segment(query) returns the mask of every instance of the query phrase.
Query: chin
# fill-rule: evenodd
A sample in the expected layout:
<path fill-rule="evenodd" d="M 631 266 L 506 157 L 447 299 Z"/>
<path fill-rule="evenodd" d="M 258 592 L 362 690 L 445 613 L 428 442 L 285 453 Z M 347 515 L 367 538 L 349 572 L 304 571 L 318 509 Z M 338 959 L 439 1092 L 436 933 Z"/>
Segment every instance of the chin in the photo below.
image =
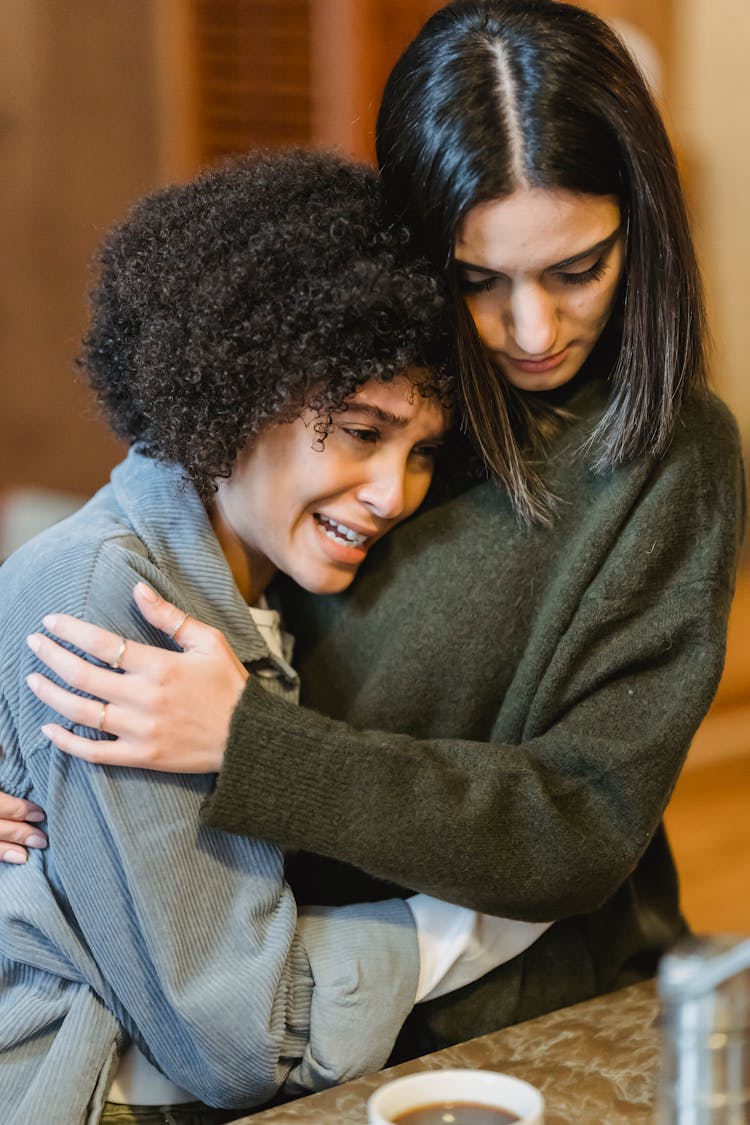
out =
<path fill-rule="evenodd" d="M 575 370 L 554 371 L 540 374 L 526 374 L 514 371 L 510 374 L 504 373 L 508 382 L 517 389 L 527 392 L 545 392 L 557 389 L 572 381 L 581 369 L 577 366 Z"/>
<path fill-rule="evenodd" d="M 290 575 L 300 587 L 312 594 L 321 595 L 341 593 L 350 587 L 358 571 L 350 571 L 331 574 L 314 576 L 308 575 Z"/>

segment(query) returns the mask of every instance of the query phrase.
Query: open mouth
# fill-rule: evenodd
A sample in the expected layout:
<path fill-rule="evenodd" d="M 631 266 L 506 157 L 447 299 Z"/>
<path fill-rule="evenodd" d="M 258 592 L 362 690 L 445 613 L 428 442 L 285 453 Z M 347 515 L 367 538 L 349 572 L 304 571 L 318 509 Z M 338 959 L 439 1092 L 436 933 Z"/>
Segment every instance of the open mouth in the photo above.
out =
<path fill-rule="evenodd" d="M 361 547 L 367 542 L 368 536 L 359 533 L 345 525 L 315 512 L 314 517 L 324 534 L 334 541 L 346 546 L 355 547 Z"/>

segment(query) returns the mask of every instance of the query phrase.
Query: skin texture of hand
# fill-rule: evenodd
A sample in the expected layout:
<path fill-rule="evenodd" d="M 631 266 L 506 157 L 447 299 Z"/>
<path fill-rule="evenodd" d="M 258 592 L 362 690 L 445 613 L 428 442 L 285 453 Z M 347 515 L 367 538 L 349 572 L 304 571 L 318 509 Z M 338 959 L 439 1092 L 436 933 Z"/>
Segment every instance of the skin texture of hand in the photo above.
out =
<path fill-rule="evenodd" d="M 184 650 L 180 654 L 128 640 L 123 653 L 122 637 L 68 615 L 51 615 L 43 618 L 47 631 L 117 669 L 97 667 L 38 633 L 26 639 L 38 658 L 71 686 L 96 698 L 90 699 L 68 692 L 37 672 L 26 677 L 29 687 L 44 702 L 77 725 L 100 728 L 115 736 L 115 740 L 94 740 L 77 735 L 58 724 L 47 724 L 41 729 L 60 750 L 93 763 L 187 773 L 210 773 L 220 770 L 232 713 L 249 675 L 219 631 L 186 616 L 143 583 L 136 584 L 133 597 L 144 619 L 176 640 Z"/>
<path fill-rule="evenodd" d="M 0 861 L 8 863 L 20 864 L 25 862 L 28 857 L 27 849 L 31 847 L 40 848 L 46 847 L 47 839 L 37 826 L 44 818 L 44 812 L 36 805 L 24 799 L 14 797 L 0 792 Z"/>

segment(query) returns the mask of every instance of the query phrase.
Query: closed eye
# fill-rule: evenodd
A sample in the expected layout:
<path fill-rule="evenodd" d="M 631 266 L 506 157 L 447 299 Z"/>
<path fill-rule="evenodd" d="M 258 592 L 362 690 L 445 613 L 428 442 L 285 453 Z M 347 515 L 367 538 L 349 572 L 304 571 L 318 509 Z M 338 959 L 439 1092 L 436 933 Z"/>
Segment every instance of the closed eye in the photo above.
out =
<path fill-rule="evenodd" d="M 340 429 L 355 441 L 359 443 L 371 444 L 377 442 L 381 435 L 377 429 L 367 428 L 345 427 L 341 425 Z"/>
<path fill-rule="evenodd" d="M 593 265 L 585 270 L 576 272 L 565 272 L 561 271 L 556 275 L 564 285 L 585 285 L 601 278 L 606 270 L 606 262 L 604 256 L 596 261 Z"/>
<path fill-rule="evenodd" d="M 420 458 L 426 460 L 434 461 L 444 448 L 445 442 L 438 442 L 427 445 L 422 445 L 414 447 L 412 451 L 412 455 Z"/>
<path fill-rule="evenodd" d="M 473 281 L 459 275 L 458 281 L 460 289 L 464 292 L 473 293 L 486 292 L 492 290 L 498 278 L 492 277 L 477 281 Z"/>

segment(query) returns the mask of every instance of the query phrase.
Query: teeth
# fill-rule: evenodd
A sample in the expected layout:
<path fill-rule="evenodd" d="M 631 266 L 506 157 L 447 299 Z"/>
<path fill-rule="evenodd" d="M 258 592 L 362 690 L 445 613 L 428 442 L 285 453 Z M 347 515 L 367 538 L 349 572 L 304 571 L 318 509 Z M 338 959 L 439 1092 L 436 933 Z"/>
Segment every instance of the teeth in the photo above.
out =
<path fill-rule="evenodd" d="M 335 541 L 344 542 L 348 545 L 360 546 L 365 543 L 367 536 L 358 533 L 347 526 L 324 517 L 319 517 L 319 521 L 323 526 L 324 532 L 327 536 Z"/>

